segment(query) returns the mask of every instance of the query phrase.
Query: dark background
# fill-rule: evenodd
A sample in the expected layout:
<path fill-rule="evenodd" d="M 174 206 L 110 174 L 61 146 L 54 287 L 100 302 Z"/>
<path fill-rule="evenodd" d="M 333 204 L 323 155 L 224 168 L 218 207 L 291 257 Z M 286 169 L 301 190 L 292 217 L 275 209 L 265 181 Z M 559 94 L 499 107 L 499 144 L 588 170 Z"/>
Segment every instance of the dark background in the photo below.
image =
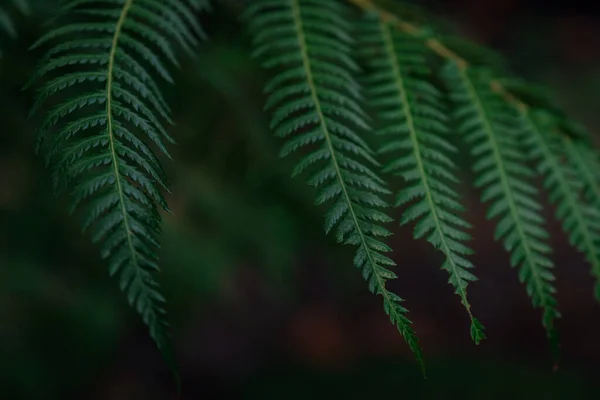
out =
<path fill-rule="evenodd" d="M 224 2 L 211 17 L 203 17 L 212 41 L 202 46 L 197 59 L 185 62 L 174 88 L 166 88 L 177 122 L 171 133 L 180 143 L 172 148 L 174 162 L 165 161 L 174 193 L 168 199 L 175 216 L 165 216 L 161 281 L 167 296 L 175 346 L 183 378 L 182 399 L 213 398 L 362 398 L 373 397 L 493 399 L 597 399 L 600 364 L 600 308 L 592 296 L 593 281 L 582 256 L 569 248 L 550 207 L 546 209 L 557 268 L 562 356 L 560 369 L 554 373 L 539 313 L 534 309 L 500 245 L 493 241 L 493 224 L 484 220 L 485 208 L 468 184 L 472 179 L 465 162 L 462 191 L 473 228 L 477 282 L 469 287 L 473 310 L 487 328 L 488 339 L 478 346 L 472 345 L 465 313 L 440 267 L 442 259 L 426 242 L 413 242 L 410 228 L 395 227 L 391 243 L 400 276 L 390 287 L 404 298 L 425 352 L 429 378 L 424 381 L 403 340 L 385 317 L 379 299 L 368 292 L 359 272 L 352 265 L 352 249 L 338 246 L 322 233 L 322 210 L 312 206 L 312 194 L 301 180 L 289 180 L 291 161 L 277 160 L 278 140 L 270 136 L 262 111 L 264 74 L 249 57 L 247 41 L 238 23 L 235 2 Z M 38 54 L 27 52 L 28 45 L 41 34 L 56 2 L 39 0 L 29 18 L 15 16 L 20 34 L 15 43 L 0 35 L 5 51 L 0 63 L 0 399 L 176 399 L 172 379 L 140 320 L 128 307 L 88 238 L 79 233 L 80 220 L 67 214 L 67 197 L 53 198 L 48 172 L 33 152 L 35 120 L 26 120 L 32 94 L 20 90 L 34 68 Z M 416 1 L 454 23 L 466 35 L 505 53 L 516 71 L 555 90 L 557 101 L 593 132 L 600 128 L 600 6 L 598 2 L 493 0 Z"/>

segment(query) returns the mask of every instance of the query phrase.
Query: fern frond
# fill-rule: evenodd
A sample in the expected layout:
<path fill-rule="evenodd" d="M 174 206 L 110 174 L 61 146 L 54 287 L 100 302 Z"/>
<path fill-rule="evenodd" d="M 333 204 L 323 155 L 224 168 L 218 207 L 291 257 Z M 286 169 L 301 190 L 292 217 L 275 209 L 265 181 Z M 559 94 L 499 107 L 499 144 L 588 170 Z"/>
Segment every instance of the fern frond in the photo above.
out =
<path fill-rule="evenodd" d="M 387 22 L 380 19 L 368 17 L 363 24 L 361 49 L 372 68 L 372 73 L 366 79 L 370 102 L 377 111 L 382 125 L 380 133 L 390 137 L 380 152 L 394 155 L 393 160 L 384 168 L 389 172 L 393 172 L 403 176 L 408 186 L 398 193 L 396 206 L 404 206 L 414 201 L 402 214 L 401 224 L 416 222 L 414 238 L 425 238 L 445 255 L 445 260 L 442 266 L 450 275 L 449 282 L 455 289 L 471 320 L 471 335 L 476 344 L 485 338 L 483 325 L 473 316 L 466 292 L 467 284 L 477 279 L 469 270 L 474 267 L 466 257 L 474 252 L 464 244 L 471 239 L 466 231 L 471 225 L 457 215 L 464 210 L 458 194 L 450 185 L 459 181 L 455 175 L 456 166 L 451 157 L 457 153 L 457 148 L 447 140 L 450 131 L 442 93 L 431 83 L 432 77 L 426 63 L 426 48 L 423 43 L 397 30 Z"/>
<path fill-rule="evenodd" d="M 520 266 L 519 275 L 520 281 L 525 284 L 534 306 L 543 308 L 543 323 L 554 346 L 556 334 L 554 321 L 559 315 L 553 295 L 555 291 L 552 282 L 555 278 L 552 272 L 553 265 L 548 256 L 551 250 L 546 242 L 549 235 L 544 227 L 544 220 L 540 213 L 542 207 L 535 198 L 537 191 L 529 182 L 535 175 L 533 171 L 528 168 L 526 155 L 521 151 L 519 137 L 521 128 L 516 111 L 499 96 L 490 89 L 489 80 L 481 70 L 460 68 L 455 63 L 449 63 L 444 70 L 443 76 L 450 89 L 450 96 L 457 106 L 454 114 L 460 124 L 458 128 L 468 144 L 476 160 L 473 168 L 477 176 L 475 186 L 482 189 L 482 202 L 491 202 L 487 215 L 487 219 L 500 218 L 495 230 L 495 240 L 503 240 L 504 247 L 511 255 L 510 261 L 512 266 Z"/>
<path fill-rule="evenodd" d="M 374 170 L 378 165 L 369 146 L 361 137 L 361 133 L 369 129 L 367 118 L 360 105 L 361 98 L 359 86 L 352 76 L 359 70 L 351 56 L 353 43 L 350 33 L 351 25 L 344 17 L 346 8 L 337 1 L 307 0 L 257 0 L 248 5 L 247 18 L 254 36 L 255 56 L 261 56 L 267 69 L 283 68 L 274 73 L 266 88 L 268 95 L 266 109 L 274 109 L 271 125 L 276 135 L 287 140 L 281 151 L 282 157 L 301 150 L 306 153 L 294 170 L 294 175 L 312 170 L 308 183 L 319 188 L 316 204 L 330 204 L 325 223 L 326 233 L 335 229 L 338 241 L 358 247 L 354 262 L 362 271 L 371 291 L 382 296 L 385 310 L 422 365 L 422 354 L 405 308 L 400 305 L 403 300 L 386 288 L 386 281 L 397 277 L 390 269 L 395 263 L 384 254 L 391 249 L 381 240 L 391 233 L 380 225 L 391 221 L 390 217 L 380 210 L 388 205 L 381 197 L 390 193 Z"/>
<path fill-rule="evenodd" d="M 101 244 L 102 257 L 108 259 L 110 276 L 119 275 L 119 286 L 127 295 L 128 301 L 141 315 L 158 347 L 171 362 L 164 306 L 165 302 L 153 273 L 159 270 L 157 253 L 161 219 L 156 204 L 169 211 L 161 190 L 168 190 L 167 180 L 153 147 L 168 155 L 164 142 L 173 142 L 160 119 L 170 122 L 169 111 L 154 76 L 160 76 L 167 81 L 172 81 L 163 59 L 176 63 L 172 41 L 189 50 L 198 40 L 193 33 L 203 32 L 193 16 L 194 7 L 182 0 L 72 0 L 65 3 L 65 11 L 83 17 L 85 22 L 75 22 L 55 28 L 39 39 L 34 48 L 54 41 L 58 42 L 49 49 L 36 77 L 58 74 L 40 89 L 36 109 L 49 99 L 63 99 L 47 113 L 40 131 L 38 148 L 44 151 L 46 162 L 53 166 L 55 185 L 58 192 L 68 186 L 72 187 L 72 209 L 84 208 L 84 230 L 91 230 L 93 241 Z"/>

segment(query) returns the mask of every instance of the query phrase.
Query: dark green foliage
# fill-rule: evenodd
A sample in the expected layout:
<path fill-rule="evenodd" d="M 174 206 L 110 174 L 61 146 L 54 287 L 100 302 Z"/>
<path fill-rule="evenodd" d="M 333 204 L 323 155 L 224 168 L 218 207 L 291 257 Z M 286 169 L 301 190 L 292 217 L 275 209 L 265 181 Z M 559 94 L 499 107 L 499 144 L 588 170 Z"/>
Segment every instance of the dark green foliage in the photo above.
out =
<path fill-rule="evenodd" d="M 265 68 L 275 71 L 265 90 L 269 95 L 266 108 L 274 112 L 272 127 L 277 135 L 287 138 L 282 157 L 301 149 L 305 155 L 301 158 L 294 175 L 313 165 L 315 172 L 308 182 L 318 187 L 330 183 L 318 195 L 318 205 L 333 198 L 328 213 L 327 231 L 333 228 L 338 218 L 364 200 L 354 198 L 346 188 L 356 184 L 372 191 L 374 182 L 381 184 L 374 174 L 375 159 L 365 171 L 375 181 L 349 180 L 337 161 L 346 150 L 367 159 L 374 156 L 360 137 L 369 128 L 362 107 L 365 102 L 375 114 L 375 126 L 385 143 L 378 153 L 389 160 L 381 170 L 402 176 L 407 183 L 397 194 L 396 206 L 403 208 L 400 224 L 415 223 L 413 237 L 426 239 L 446 257 L 443 266 L 471 319 L 471 336 L 476 343 L 485 338 L 484 327 L 472 314 L 466 291 L 468 284 L 476 280 L 468 256 L 474 252 L 468 247 L 470 224 L 459 215 L 464 209 L 455 188 L 459 182 L 454 158 L 459 155 L 454 142 L 461 135 L 474 157 L 475 187 L 482 189 L 482 201 L 490 203 L 487 218 L 497 220 L 495 239 L 502 242 L 534 305 L 543 309 L 543 321 L 556 357 L 558 343 L 554 321 L 559 315 L 555 298 L 553 266 L 538 190 L 533 183 L 537 175 L 529 166 L 531 160 L 538 161 L 538 173 L 544 175 L 553 202 L 558 202 L 557 215 L 574 246 L 584 253 L 592 265 L 592 274 L 598 277 L 597 236 L 597 210 L 580 201 L 578 191 L 581 185 L 572 184 L 573 172 L 559 160 L 561 155 L 553 151 L 551 127 L 545 127 L 543 132 L 529 117 L 527 104 L 509 91 L 538 104 L 558 121 L 556 125 L 580 138 L 586 136 L 546 99 L 544 91 L 514 78 L 506 79 L 508 66 L 496 53 L 457 37 L 441 34 L 434 28 L 412 25 L 424 21 L 423 14 L 405 13 L 403 20 L 368 0 L 349 0 L 369 12 L 358 29 L 351 29 L 342 1 L 323 2 L 295 0 L 253 2 L 248 8 L 248 18 L 254 37 L 255 55 L 263 57 Z M 588 174 L 583 173 L 589 201 L 599 207 L 600 191 L 596 176 L 589 173 L 591 159 L 573 151 L 571 155 Z M 342 219 L 340 242 L 351 229 L 360 230 L 362 220 Z M 449 60 L 438 76 L 431 54 Z M 371 206 L 384 206 L 385 190 L 375 190 L 378 203 L 366 202 Z M 356 81 L 365 83 L 366 102 L 362 97 Z M 339 135 L 351 141 L 336 148 Z M 356 61 L 366 64 L 366 74 L 357 67 Z M 365 268 L 363 257 L 358 259 L 359 267 Z M 409 343 L 417 343 L 411 330 Z M 438 77 L 444 81 L 445 87 L 438 84 Z M 567 140 L 565 135 L 555 140 Z"/>
<path fill-rule="evenodd" d="M 385 310 L 420 361 L 422 356 L 411 323 L 405 315 L 406 309 L 400 305 L 402 299 L 386 289 L 386 281 L 397 277 L 389 268 L 396 264 L 385 255 L 391 249 L 381 241 L 391 233 L 381 225 L 393 220 L 380 210 L 388 205 L 381 196 L 390 193 L 376 171 L 378 164 L 372 151 L 362 137 L 370 128 L 360 102 L 362 98 L 360 88 L 353 76 L 359 70 L 352 58 L 353 44 L 350 34 L 351 26 L 345 18 L 347 11 L 341 3 L 316 0 L 257 0 L 248 7 L 247 16 L 254 37 L 255 55 L 264 57 L 263 66 L 275 71 L 265 90 L 269 94 L 265 109 L 273 111 L 271 126 L 276 135 L 286 140 L 280 155 L 285 156 L 302 149 L 304 153 L 292 175 L 305 172 L 309 175 L 308 184 L 319 188 L 316 204 L 328 204 L 325 226 L 326 232 L 334 230 L 338 241 L 358 247 L 354 262 L 362 271 L 371 291 L 382 296 Z"/>
<path fill-rule="evenodd" d="M 265 109 L 271 116 L 271 130 L 282 140 L 281 157 L 293 156 L 297 162 L 292 175 L 303 175 L 316 192 L 316 202 L 325 212 L 325 231 L 357 249 L 354 260 L 372 292 L 382 297 L 384 309 L 423 367 L 422 353 L 402 298 L 389 290 L 388 281 L 397 278 L 387 242 L 394 213 L 398 213 L 400 225 L 414 225 L 413 238 L 427 240 L 443 257 L 442 266 L 469 317 L 471 335 L 476 344 L 485 338 L 485 329 L 472 312 L 466 289 L 475 280 L 470 231 L 459 192 L 459 142 L 469 149 L 482 203 L 489 203 L 487 218 L 496 220 L 495 239 L 501 241 L 535 307 L 543 309 L 543 323 L 555 348 L 558 341 L 554 321 L 560 316 L 555 298 L 553 264 L 536 181 L 540 176 L 572 245 L 585 255 L 597 280 L 595 294 L 600 301 L 600 161 L 588 134 L 550 102 L 545 91 L 512 77 L 505 62 L 494 52 L 443 32 L 436 26 L 425 26 L 428 14 L 414 8 L 390 4 L 390 11 L 369 0 L 255 0 L 228 3 L 232 8 L 245 8 L 244 21 L 252 36 L 253 53 L 269 75 Z M 49 46 L 31 82 L 42 81 L 33 110 L 43 115 L 37 147 L 52 170 L 56 191 L 71 190 L 73 211 L 81 209 L 84 230 L 89 231 L 132 306 L 140 313 L 156 343 L 170 360 L 164 299 L 154 274 L 159 270 L 157 253 L 160 245 L 161 211 L 170 212 L 163 195 L 169 186 L 159 158 L 170 157 L 166 146 L 173 141 L 166 127 L 173 122 L 160 85 L 174 82 L 171 66 L 178 66 L 177 48 L 193 55 L 205 34 L 199 22 L 199 14 L 208 8 L 208 0 L 72 0 L 63 2 L 60 15 L 64 23 L 53 28 L 32 47 Z M 15 30 L 7 13 L 0 8 L 0 31 L 13 35 Z M 382 176 L 387 173 L 403 177 L 403 187 L 390 189 Z M 25 13 L 24 1 L 15 1 L 16 8 Z M 382 141 L 376 152 L 369 142 Z M 388 207 L 394 193 L 396 209 Z"/>
<path fill-rule="evenodd" d="M 175 0 L 105 0 L 101 1 L 73 0 L 64 3 L 66 15 L 76 17 L 76 22 L 69 22 L 50 31 L 35 44 L 34 48 L 53 42 L 35 78 L 44 78 L 46 82 L 38 94 L 36 109 L 50 99 L 59 103 L 46 112 L 40 131 L 38 146 L 43 152 L 46 162 L 53 167 L 55 188 L 59 191 L 71 186 L 72 210 L 81 209 L 84 217 L 83 229 L 90 231 L 93 241 L 100 244 L 102 257 L 108 259 L 110 276 L 118 275 L 120 288 L 127 294 L 128 301 L 141 315 L 158 347 L 169 357 L 167 326 L 164 306 L 165 300 L 153 275 L 159 269 L 156 250 L 159 246 L 161 219 L 157 206 L 169 211 L 162 192 L 169 188 L 155 149 L 168 156 L 166 143 L 173 142 L 162 121 L 171 122 L 170 113 L 155 77 L 159 76 L 165 81 L 174 82 L 163 59 L 177 66 L 172 42 L 177 43 L 190 52 L 203 34 L 194 11 L 198 4 Z"/>

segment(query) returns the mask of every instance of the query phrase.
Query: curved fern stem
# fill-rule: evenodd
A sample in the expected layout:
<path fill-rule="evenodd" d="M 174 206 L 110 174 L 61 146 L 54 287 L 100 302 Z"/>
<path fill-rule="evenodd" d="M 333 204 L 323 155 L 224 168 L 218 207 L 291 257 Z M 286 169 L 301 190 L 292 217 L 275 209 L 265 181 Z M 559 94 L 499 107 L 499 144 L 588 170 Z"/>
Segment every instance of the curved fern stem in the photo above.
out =
<path fill-rule="evenodd" d="M 526 283 L 527 291 L 531 298 L 535 307 L 541 307 L 544 311 L 542 322 L 548 333 L 552 346 L 556 350 L 556 333 L 553 320 L 559 316 L 553 296 L 555 289 L 551 283 L 555 278 L 551 271 L 553 264 L 547 257 L 551 250 L 545 242 L 549 234 L 543 229 L 543 219 L 539 214 L 541 207 L 533 197 L 538 191 L 521 178 L 531 178 L 535 175 L 527 168 L 525 155 L 520 152 L 518 140 L 517 117 L 511 108 L 485 84 L 486 78 L 477 79 L 478 75 L 451 64 L 446 68 L 444 76 L 452 89 L 451 95 L 456 102 L 461 105 L 456 114 L 461 116 L 461 132 L 466 135 L 466 140 L 471 146 L 473 155 L 478 158 L 473 170 L 479 175 L 475 185 L 479 187 L 485 187 L 482 197 L 483 202 L 495 199 L 488 211 L 488 218 L 503 216 L 495 229 L 496 240 L 504 238 L 504 247 L 511 255 L 511 266 L 521 265 L 519 275 L 521 282 Z"/>
<path fill-rule="evenodd" d="M 121 182 L 122 178 L 121 174 L 119 170 L 119 165 L 115 148 L 115 142 L 113 128 L 112 92 L 113 90 L 113 72 L 115 61 L 115 56 L 121 31 L 129 10 L 134 0 L 126 0 L 116 25 L 115 32 L 113 36 L 108 63 L 107 73 L 106 96 L 107 129 L 109 140 L 110 151 L 116 184 L 116 188 L 119 198 L 119 204 L 123 218 L 123 222 L 126 232 L 129 251 L 131 255 L 134 268 L 139 271 L 137 259 L 137 253 L 134 248 L 132 242 L 132 233 L 128 219 L 128 214 L 125 209 L 124 195 Z M 135 273 L 138 280 L 140 274 Z"/>
<path fill-rule="evenodd" d="M 457 202 L 458 195 L 445 181 L 458 181 L 452 172 L 456 167 L 445 153 L 455 153 L 456 149 L 444 137 L 449 130 L 446 126 L 447 121 L 441 100 L 441 93 L 427 81 L 432 77 L 427 73 L 416 73 L 419 69 L 426 70 L 425 48 L 418 42 L 392 28 L 389 22 L 368 18 L 361 33 L 364 42 L 361 47 L 367 59 L 372 61 L 373 74 L 368 80 L 372 103 L 379 112 L 380 119 L 384 122 L 382 134 L 393 133 L 393 137 L 379 152 L 395 154 L 394 160 L 386 167 L 387 171 L 399 172 L 410 185 L 399 193 L 397 203 L 398 207 L 414 199 L 420 200 L 403 213 L 402 224 L 417 221 L 415 237 L 424 237 L 444 254 L 446 259 L 443 265 L 450 275 L 450 281 L 466 310 L 471 321 L 471 336 L 477 344 L 485 337 L 483 325 L 473 316 L 466 292 L 468 281 L 475 281 L 476 277 L 466 270 L 474 266 L 462 256 L 472 254 L 472 250 L 460 243 L 471 239 L 463 230 L 470 227 L 469 223 L 452 214 L 464 208 Z M 408 155 L 401 156 L 400 150 L 409 151 Z"/>

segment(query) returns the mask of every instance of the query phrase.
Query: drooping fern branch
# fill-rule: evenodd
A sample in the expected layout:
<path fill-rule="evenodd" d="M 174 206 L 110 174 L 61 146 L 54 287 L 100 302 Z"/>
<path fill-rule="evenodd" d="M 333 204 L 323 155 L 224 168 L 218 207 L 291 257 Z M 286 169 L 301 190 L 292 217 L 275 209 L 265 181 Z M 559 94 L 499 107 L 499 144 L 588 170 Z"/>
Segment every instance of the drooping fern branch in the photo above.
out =
<path fill-rule="evenodd" d="M 308 183 L 319 188 L 316 204 L 328 204 L 325 227 L 326 233 L 335 229 L 338 241 L 358 247 L 354 262 L 362 271 L 371 291 L 382 296 L 385 310 L 422 365 L 422 354 L 410 322 L 405 315 L 407 310 L 399 304 L 404 301 L 386 288 L 386 282 L 397 276 L 388 269 L 396 264 L 384 254 L 391 249 L 381 241 L 391 233 L 381 225 L 392 220 L 381 209 L 388 206 L 381 196 L 390 193 L 375 171 L 378 166 L 372 151 L 360 136 L 371 127 L 360 103 L 362 98 L 359 86 L 354 77 L 359 69 L 352 58 L 353 46 L 350 23 L 345 19 L 346 9 L 341 2 L 316 0 L 256 0 L 249 4 L 246 16 L 253 34 L 255 55 L 264 59 L 263 66 L 274 72 L 265 89 L 268 94 L 266 109 L 274 111 L 271 126 L 276 135 L 286 140 L 281 151 L 282 157 L 301 150 L 305 152 L 294 170 L 293 175 L 311 171 Z"/>
<path fill-rule="evenodd" d="M 83 229 L 92 231 L 93 242 L 101 243 L 102 257 L 108 259 L 110 275 L 119 275 L 119 286 L 127 295 L 128 301 L 141 315 L 159 349 L 171 360 L 164 306 L 165 300 L 153 275 L 159 269 L 156 252 L 161 220 L 156 204 L 168 211 L 167 204 L 161 192 L 168 189 L 167 180 L 153 147 L 168 156 L 165 142 L 173 142 L 160 119 L 170 122 L 169 111 L 155 77 L 159 76 L 169 82 L 173 80 L 162 60 L 166 59 L 177 65 L 172 41 L 191 51 L 203 34 L 195 13 L 202 3 L 179 0 L 71 0 L 64 3 L 65 16 L 77 17 L 77 22 L 69 22 L 50 31 L 35 44 L 34 48 L 57 41 L 47 52 L 43 63 L 34 78 L 56 75 L 40 89 L 35 110 L 50 98 L 59 104 L 47 112 L 41 127 L 38 146 L 53 169 L 56 190 L 72 187 L 72 210 L 82 208 L 84 217 Z"/>
<path fill-rule="evenodd" d="M 414 238 L 425 238 L 445 255 L 443 266 L 471 319 L 471 334 L 476 343 L 484 338 L 484 328 L 472 314 L 466 291 L 468 283 L 476 280 L 467 256 L 473 252 L 467 245 L 469 224 L 456 213 L 463 209 L 454 186 L 457 182 L 453 158 L 457 150 L 450 140 L 456 132 L 466 141 L 475 159 L 476 186 L 483 190 L 482 201 L 490 203 L 488 218 L 498 220 L 494 236 L 503 243 L 535 307 L 543 308 L 543 321 L 555 352 L 558 346 L 554 320 L 561 315 L 557 309 L 548 235 L 533 182 L 537 174 L 528 167 L 531 160 L 538 162 L 538 173 L 544 175 L 553 201 L 558 203 L 557 213 L 574 246 L 583 252 L 592 265 L 592 274 L 598 275 L 596 210 L 600 205 L 600 188 L 597 174 L 589 172 L 595 157 L 583 156 L 581 152 L 586 146 L 569 145 L 569 136 L 560 136 L 570 151 L 567 156 L 578 168 L 589 170 L 583 177 L 587 198 L 594 208 L 581 201 L 576 192 L 564 193 L 571 171 L 560 161 L 566 154 L 555 152 L 549 126 L 542 131 L 530 118 L 530 105 L 508 83 L 506 66 L 499 56 L 459 38 L 438 36 L 436 30 L 419 26 L 379 7 L 372 0 L 320 1 L 264 0 L 250 4 L 248 14 L 254 36 L 255 54 L 265 58 L 265 66 L 270 69 L 279 68 L 265 90 L 269 93 L 267 109 L 274 108 L 273 128 L 278 136 L 289 137 L 281 154 L 285 156 L 301 148 L 309 154 L 301 160 L 296 172 L 302 172 L 310 165 L 324 163 L 327 167 L 308 182 L 320 186 L 333 181 L 320 196 L 319 202 L 334 198 L 333 212 L 348 212 L 339 208 L 339 195 L 351 209 L 356 201 L 349 190 L 357 181 L 348 181 L 336 162 L 346 150 L 363 157 L 370 152 L 360 137 L 368 130 L 361 106 L 363 101 L 354 79 L 362 75 L 351 56 L 354 34 L 370 72 L 364 78 L 369 105 L 376 113 L 377 131 L 389 140 L 379 152 L 392 158 L 383 171 L 397 173 L 405 178 L 407 186 L 398 192 L 397 206 L 411 205 L 402 213 L 401 223 L 416 222 Z M 351 31 L 348 23 L 342 19 L 344 2 L 354 4 L 369 14 L 362 23 L 363 29 Z M 435 86 L 437 78 L 431 71 L 430 53 L 448 61 L 441 78 L 446 84 L 445 88 Z M 350 132 L 338 128 L 339 119 L 348 119 L 361 128 Z M 334 142 L 338 134 L 354 143 L 337 149 Z M 347 232 L 353 219 L 346 218 L 341 225 Z M 451 99 L 451 110 L 446 109 L 445 94 Z M 360 230 L 361 221 L 355 218 L 354 225 Z M 581 206 L 577 214 L 572 211 L 575 205 Z M 557 110 L 546 107 L 550 115 Z M 373 161 L 368 175 L 376 166 Z"/>
<path fill-rule="evenodd" d="M 473 252 L 463 243 L 471 239 L 465 231 L 471 225 L 455 214 L 463 210 L 457 193 L 448 183 L 458 182 L 454 172 L 456 166 L 450 157 L 456 154 L 457 148 L 448 141 L 450 130 L 442 92 L 430 83 L 432 76 L 426 62 L 426 47 L 418 40 L 397 30 L 387 22 L 372 16 L 368 16 L 360 33 L 361 51 L 373 70 L 365 81 L 371 104 L 378 111 L 377 115 L 382 125 L 380 133 L 391 137 L 380 153 L 394 155 L 393 159 L 384 169 L 388 171 L 399 172 L 409 185 L 399 192 L 396 205 L 403 206 L 417 199 L 418 201 L 405 210 L 401 219 L 402 224 L 417 221 L 414 233 L 415 238 L 426 237 L 429 242 L 444 254 L 445 260 L 442 268 L 448 271 L 450 280 L 468 313 L 471 321 L 471 336 L 477 344 L 485 337 L 483 325 L 473 316 L 466 292 L 468 282 L 475 281 L 476 277 L 469 271 L 473 266 L 465 257 Z"/>

